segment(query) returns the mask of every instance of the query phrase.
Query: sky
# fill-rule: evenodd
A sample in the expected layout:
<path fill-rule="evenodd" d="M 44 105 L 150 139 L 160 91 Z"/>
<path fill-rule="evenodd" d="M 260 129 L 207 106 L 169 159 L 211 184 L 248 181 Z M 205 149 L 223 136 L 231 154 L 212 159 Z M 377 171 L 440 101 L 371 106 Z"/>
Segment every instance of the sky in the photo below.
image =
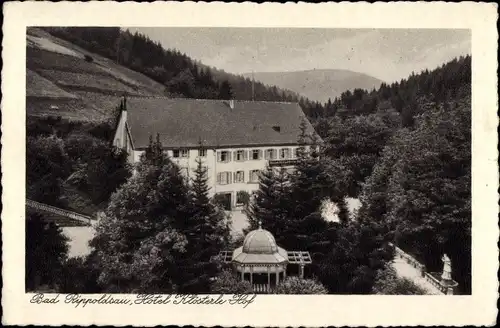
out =
<path fill-rule="evenodd" d="M 345 69 L 367 74 L 387 82 L 397 81 L 408 76 L 413 72 L 417 73 L 422 70 L 435 68 L 448 61 L 461 55 L 471 54 L 471 30 L 431 29 L 340 29 L 296 28 L 217 28 L 171 27 L 164 28 L 152 27 L 127 28 L 132 32 L 137 31 L 148 36 L 153 40 L 158 41 L 166 48 L 174 48 L 203 63 L 233 73 L 296 71 L 318 69 Z"/>

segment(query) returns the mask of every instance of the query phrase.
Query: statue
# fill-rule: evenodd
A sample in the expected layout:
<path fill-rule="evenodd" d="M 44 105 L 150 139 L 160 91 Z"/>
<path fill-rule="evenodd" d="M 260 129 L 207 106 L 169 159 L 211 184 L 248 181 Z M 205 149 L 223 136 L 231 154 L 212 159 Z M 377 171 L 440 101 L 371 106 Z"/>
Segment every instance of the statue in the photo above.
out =
<path fill-rule="evenodd" d="M 452 280 L 451 273 L 452 272 L 451 265 L 451 261 L 449 257 L 445 254 L 444 254 L 442 258 L 443 264 L 444 264 L 443 267 L 442 277 L 441 275 L 442 280 L 448 281 Z"/>

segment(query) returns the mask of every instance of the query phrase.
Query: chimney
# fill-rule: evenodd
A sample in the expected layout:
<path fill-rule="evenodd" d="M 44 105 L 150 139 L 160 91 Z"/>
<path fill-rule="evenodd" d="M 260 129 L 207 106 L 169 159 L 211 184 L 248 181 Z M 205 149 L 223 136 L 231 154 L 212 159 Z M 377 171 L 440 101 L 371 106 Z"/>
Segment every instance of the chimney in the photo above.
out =
<path fill-rule="evenodd" d="M 230 99 L 229 102 L 229 107 L 232 109 L 234 109 L 234 104 L 235 106 L 234 99 Z"/>

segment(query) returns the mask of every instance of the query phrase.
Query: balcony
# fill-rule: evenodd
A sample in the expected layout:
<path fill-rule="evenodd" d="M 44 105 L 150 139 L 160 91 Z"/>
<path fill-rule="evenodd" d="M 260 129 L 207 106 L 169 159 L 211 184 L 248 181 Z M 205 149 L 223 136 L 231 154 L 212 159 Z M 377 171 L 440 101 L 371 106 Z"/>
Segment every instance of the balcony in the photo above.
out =
<path fill-rule="evenodd" d="M 298 159 L 278 159 L 276 160 L 269 160 L 269 166 L 272 167 L 293 166 L 297 165 Z"/>

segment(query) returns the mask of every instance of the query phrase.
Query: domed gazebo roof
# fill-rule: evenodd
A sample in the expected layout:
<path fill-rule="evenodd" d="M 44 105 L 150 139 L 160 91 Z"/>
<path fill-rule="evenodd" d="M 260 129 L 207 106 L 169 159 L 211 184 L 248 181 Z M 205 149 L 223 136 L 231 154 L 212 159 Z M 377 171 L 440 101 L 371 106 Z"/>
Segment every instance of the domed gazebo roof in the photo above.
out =
<path fill-rule="evenodd" d="M 244 240 L 243 245 L 243 252 L 251 254 L 273 254 L 278 251 L 278 247 L 275 240 L 274 236 L 267 230 L 263 229 L 259 226 L 259 228 L 248 233 Z"/>
<path fill-rule="evenodd" d="M 262 229 L 259 222 L 259 228 L 248 233 L 243 243 L 243 246 L 234 250 L 231 261 L 242 264 L 278 264 L 287 262 L 288 258 L 287 251 L 282 248 L 277 246 L 274 236 L 269 231 Z"/>

